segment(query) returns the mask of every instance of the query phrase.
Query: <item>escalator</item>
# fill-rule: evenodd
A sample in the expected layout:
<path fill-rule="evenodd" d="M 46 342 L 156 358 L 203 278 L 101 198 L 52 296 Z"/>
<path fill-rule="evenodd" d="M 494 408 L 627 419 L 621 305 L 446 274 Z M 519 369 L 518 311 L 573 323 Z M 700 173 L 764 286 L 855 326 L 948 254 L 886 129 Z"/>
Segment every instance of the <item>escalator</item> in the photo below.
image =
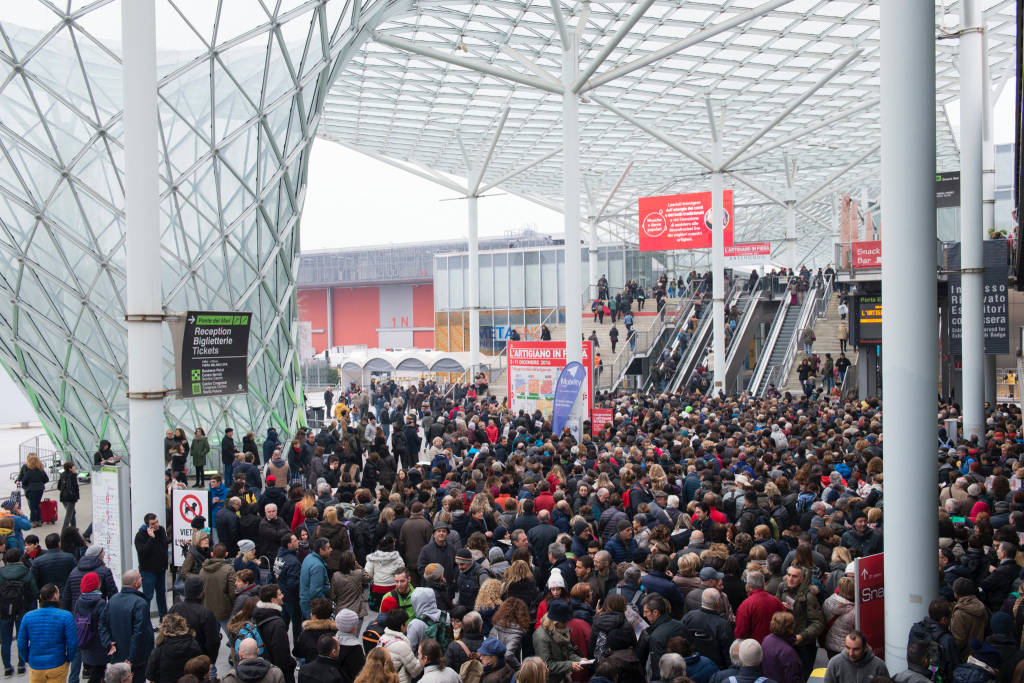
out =
<path fill-rule="evenodd" d="M 702 283 L 688 299 L 674 325 L 666 326 L 651 351 L 650 356 L 652 369 L 659 361 L 667 348 L 669 358 L 681 345 L 680 333 L 694 315 L 698 305 L 704 303 L 704 286 Z M 643 392 L 652 390 L 654 381 L 652 376 L 649 372 L 642 385 Z M 708 302 L 705 307 L 711 306 Z"/>
<path fill-rule="evenodd" d="M 712 318 L 713 304 L 709 302 L 702 309 L 698 324 L 674 373 L 666 386 L 673 393 L 678 392 L 686 383 L 696 368 L 703 363 L 706 356 L 707 347 L 711 340 L 713 329 Z M 742 286 L 734 286 L 726 297 L 725 306 L 727 311 L 736 304 L 742 290 Z"/>
<path fill-rule="evenodd" d="M 798 305 L 791 305 L 787 297 L 779 308 L 747 389 L 754 396 L 763 396 L 769 384 L 779 385 L 784 379 L 784 370 L 790 355 L 796 351 L 796 339 L 800 326 L 800 321 L 813 306 L 815 300 L 820 294 L 819 289 L 815 288 L 807 292 L 803 302 Z"/>

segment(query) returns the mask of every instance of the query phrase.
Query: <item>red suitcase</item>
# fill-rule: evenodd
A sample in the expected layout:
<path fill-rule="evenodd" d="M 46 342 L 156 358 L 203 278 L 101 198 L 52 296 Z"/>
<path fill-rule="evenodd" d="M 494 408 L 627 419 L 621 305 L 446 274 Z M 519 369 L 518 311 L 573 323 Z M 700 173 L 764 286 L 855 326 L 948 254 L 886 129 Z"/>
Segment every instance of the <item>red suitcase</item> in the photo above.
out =
<path fill-rule="evenodd" d="M 57 501 L 43 499 L 40 504 L 41 506 L 41 512 L 42 522 L 45 524 L 55 524 L 58 518 L 57 505 Z"/>

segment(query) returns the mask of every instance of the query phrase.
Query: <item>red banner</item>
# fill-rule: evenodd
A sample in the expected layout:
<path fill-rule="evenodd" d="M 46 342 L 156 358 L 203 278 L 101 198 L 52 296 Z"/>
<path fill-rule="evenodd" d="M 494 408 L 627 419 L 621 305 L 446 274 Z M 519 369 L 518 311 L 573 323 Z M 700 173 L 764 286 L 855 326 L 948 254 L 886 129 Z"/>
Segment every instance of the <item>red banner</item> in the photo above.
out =
<path fill-rule="evenodd" d="M 741 265 L 765 265 L 769 264 L 771 256 L 771 244 L 768 242 L 757 242 L 753 243 L 736 243 L 731 245 L 727 245 L 724 250 L 725 259 L 725 263 L 730 266 Z"/>
<path fill-rule="evenodd" d="M 862 241 L 852 243 L 852 264 L 854 269 L 877 269 L 881 267 L 881 241 Z"/>
<path fill-rule="evenodd" d="M 639 198 L 639 251 L 651 251 L 708 248 L 712 247 L 711 218 L 711 192 L 693 193 Z M 731 190 L 724 190 L 724 245 L 733 245 L 733 194 Z"/>
<path fill-rule="evenodd" d="M 601 431 L 607 423 L 613 423 L 614 415 L 614 410 L 607 408 L 594 408 L 592 411 L 593 418 L 592 423 L 592 435 L 595 435 Z"/>
<path fill-rule="evenodd" d="M 877 657 L 884 659 L 885 652 L 884 633 L 885 612 L 884 597 L 884 553 L 855 559 L 855 620 L 856 628 L 864 633 L 868 643 Z"/>

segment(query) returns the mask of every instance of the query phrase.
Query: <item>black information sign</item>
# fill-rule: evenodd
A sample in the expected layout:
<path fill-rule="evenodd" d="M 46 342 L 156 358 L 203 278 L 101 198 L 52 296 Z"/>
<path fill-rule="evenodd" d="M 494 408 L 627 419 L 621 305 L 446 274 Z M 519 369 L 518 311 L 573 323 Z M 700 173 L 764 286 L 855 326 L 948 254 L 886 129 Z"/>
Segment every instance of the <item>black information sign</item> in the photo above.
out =
<path fill-rule="evenodd" d="M 990 355 L 1009 354 L 1008 294 L 1008 280 L 1007 244 L 1005 240 L 984 240 L 983 245 L 983 259 L 984 273 L 983 296 L 984 352 Z M 950 354 L 959 356 L 962 352 L 962 296 L 961 277 L 958 273 L 949 275 L 950 323 Z M 947 265 L 950 270 L 960 270 L 961 243 L 952 243 L 947 249 Z"/>
<path fill-rule="evenodd" d="M 856 339 L 858 343 L 867 342 L 878 343 L 882 342 L 882 300 L 880 295 L 857 296 L 857 330 Z"/>
<path fill-rule="evenodd" d="M 246 393 L 248 385 L 247 376 L 248 350 L 251 312 L 227 312 L 189 311 L 186 316 L 180 356 L 180 398 L 195 398 Z"/>
<path fill-rule="evenodd" d="M 936 208 L 942 208 L 959 207 L 961 203 L 960 194 L 960 171 L 951 171 L 953 172 L 939 173 L 936 176 Z"/>

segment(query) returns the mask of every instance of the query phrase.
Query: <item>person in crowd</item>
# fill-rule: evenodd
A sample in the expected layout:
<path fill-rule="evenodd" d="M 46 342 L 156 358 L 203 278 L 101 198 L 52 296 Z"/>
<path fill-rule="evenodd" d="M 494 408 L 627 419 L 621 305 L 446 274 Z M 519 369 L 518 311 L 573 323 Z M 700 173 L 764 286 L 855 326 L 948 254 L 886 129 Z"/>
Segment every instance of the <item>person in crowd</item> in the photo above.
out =
<path fill-rule="evenodd" d="M 78 653 L 78 635 L 75 620 L 70 612 L 61 608 L 60 590 L 53 584 L 47 584 L 39 589 L 39 608 L 29 611 L 22 617 L 17 636 L 17 645 L 21 661 L 28 663 L 30 681 L 58 681 L 66 679 L 72 662 L 80 659 Z"/>
<path fill-rule="evenodd" d="M 817 596 L 811 591 L 811 580 L 805 576 L 804 570 L 797 566 L 790 566 L 786 571 L 784 583 L 779 587 L 778 597 L 793 615 L 795 620 L 794 646 L 803 664 L 802 674 L 805 680 L 811 673 L 817 648 L 817 639 L 824 627 L 824 619 Z"/>
<path fill-rule="evenodd" d="M 29 504 L 31 527 L 37 527 L 42 525 L 41 502 L 45 487 L 49 480 L 49 476 L 39 456 L 34 453 L 29 453 L 17 476 L 16 486 L 20 487 L 24 492 Z"/>
<path fill-rule="evenodd" d="M 161 621 L 155 648 L 150 656 L 146 671 L 146 680 L 156 683 L 175 683 L 183 676 L 186 662 L 193 657 L 203 654 L 199 644 L 192 636 L 190 629 L 184 617 L 171 611 Z"/>
<path fill-rule="evenodd" d="M 64 520 L 61 528 L 77 527 L 77 516 L 76 507 L 80 497 L 78 474 L 75 463 L 70 460 L 64 463 L 62 471 L 57 483 L 57 489 L 59 493 L 59 499 L 64 508 Z"/>
<path fill-rule="evenodd" d="M 270 583 L 260 589 L 259 600 L 253 613 L 253 618 L 264 645 L 264 655 L 269 663 L 279 668 L 286 683 L 294 683 L 295 660 L 291 657 L 286 624 L 282 617 L 282 612 L 285 598 L 277 584 Z"/>
<path fill-rule="evenodd" d="M 185 580 L 184 599 L 171 607 L 168 614 L 180 615 L 199 647 L 199 654 L 204 654 L 210 658 L 212 663 L 212 674 L 215 678 L 217 672 L 215 664 L 220 647 L 221 639 L 221 626 L 214 614 L 204 603 L 204 580 L 198 576 L 192 576 Z"/>
<path fill-rule="evenodd" d="M 143 524 L 136 533 L 134 541 L 138 562 L 138 567 L 143 579 L 143 593 L 150 601 L 155 597 L 159 616 L 161 620 L 167 612 L 166 587 L 166 572 L 169 566 L 168 555 L 170 540 L 164 527 L 160 525 L 158 515 L 148 512 L 144 517 Z"/>
<path fill-rule="evenodd" d="M 826 669 L 825 678 L 825 683 L 855 683 L 866 680 L 870 680 L 875 676 L 889 676 L 888 671 L 883 661 L 874 655 L 863 633 L 855 630 L 846 635 L 844 646 L 844 651 L 831 658 Z"/>
<path fill-rule="evenodd" d="M 0 649 L 6 676 L 13 675 L 14 670 L 12 666 L 11 647 L 16 631 L 20 631 L 22 618 L 35 604 L 39 594 L 39 590 L 35 575 L 23 561 L 22 552 L 14 547 L 5 551 L 3 557 L 4 565 L 0 570 Z M 24 674 L 27 656 L 18 649 L 18 674 Z"/>
<path fill-rule="evenodd" d="M 223 683 L 284 683 L 284 675 L 280 668 L 272 664 L 266 659 L 259 655 L 259 644 L 254 638 L 246 638 L 239 643 L 238 652 L 238 662 L 235 667 L 228 671 L 222 679 Z"/>
<path fill-rule="evenodd" d="M 101 617 L 99 626 L 102 640 L 110 643 L 111 650 L 109 654 L 111 663 L 125 662 L 130 666 L 134 676 L 138 675 L 140 680 L 144 680 L 146 667 L 151 653 L 154 647 L 154 637 L 150 617 L 150 601 L 142 591 L 143 582 L 140 572 L 136 570 L 129 570 L 122 575 L 122 590 L 110 598 L 106 609 Z"/>

